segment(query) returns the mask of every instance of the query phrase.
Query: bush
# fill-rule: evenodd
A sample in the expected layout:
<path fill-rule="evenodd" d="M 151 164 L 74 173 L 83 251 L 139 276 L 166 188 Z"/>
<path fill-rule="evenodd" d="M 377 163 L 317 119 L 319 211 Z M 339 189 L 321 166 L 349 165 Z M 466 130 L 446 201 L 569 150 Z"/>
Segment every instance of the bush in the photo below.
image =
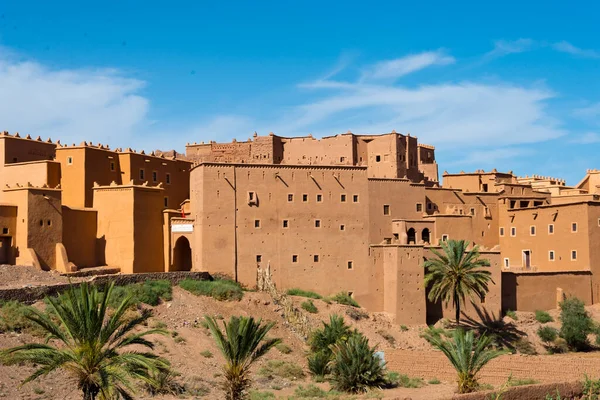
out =
<path fill-rule="evenodd" d="M 294 394 L 293 398 L 304 399 L 310 399 L 327 398 L 331 394 L 336 394 L 329 392 L 329 393 L 318 387 L 313 384 L 310 384 L 305 387 L 301 385 L 296 388 Z"/>
<path fill-rule="evenodd" d="M 301 303 L 301 308 L 310 313 L 317 313 L 318 311 L 317 307 L 314 304 L 311 300 L 309 300 Z"/>
<path fill-rule="evenodd" d="M 265 366 L 259 369 L 258 374 L 265 377 L 279 377 L 293 380 L 300 379 L 304 378 L 305 375 L 303 369 L 298 365 L 293 363 L 280 360 L 269 360 Z"/>
<path fill-rule="evenodd" d="M 531 385 L 539 383 L 540 382 L 536 380 L 531 378 L 527 378 L 523 379 L 510 379 L 508 382 L 508 386 L 511 387 L 530 385 Z"/>
<path fill-rule="evenodd" d="M 515 311 L 509 310 L 506 312 L 506 316 L 507 316 L 517 322 L 518 318 Z"/>
<path fill-rule="evenodd" d="M 307 291 L 297 288 L 293 288 L 286 291 L 287 296 L 288 295 L 294 296 L 298 296 L 315 299 L 322 299 L 322 296 L 316 293 L 311 291 Z"/>
<path fill-rule="evenodd" d="M 419 388 L 424 386 L 424 381 L 420 378 L 411 378 L 406 375 L 397 373 L 398 372 L 389 371 L 386 375 L 386 380 L 389 387 Z"/>
<path fill-rule="evenodd" d="M 560 335 L 567 343 L 572 350 L 579 351 L 589 348 L 588 335 L 593 331 L 593 322 L 585 309 L 584 303 L 580 300 L 576 298 L 568 298 L 560 303 L 560 307 L 561 311 L 560 316 L 561 322 Z"/>
<path fill-rule="evenodd" d="M 322 351 L 318 351 L 308 355 L 308 368 L 311 374 L 318 379 L 322 379 L 326 375 L 328 374 L 328 365 L 332 355 L 328 352 Z"/>
<path fill-rule="evenodd" d="M 410 329 L 405 325 L 400 325 L 400 330 L 403 331 L 407 331 Z"/>
<path fill-rule="evenodd" d="M 346 315 L 347 315 L 352 319 L 356 321 L 358 321 L 362 319 L 366 319 L 370 318 L 368 313 L 356 308 L 350 308 L 346 310 Z"/>
<path fill-rule="evenodd" d="M 243 296 L 243 291 L 240 285 L 233 281 L 225 279 L 216 279 L 212 281 L 197 280 L 185 279 L 179 283 L 179 286 L 184 289 L 195 295 L 212 297 L 219 301 L 228 300 L 234 300 L 239 301 Z"/>
<path fill-rule="evenodd" d="M 350 327 L 345 324 L 343 317 L 335 314 L 330 316 L 330 323 L 323 323 L 323 327 L 314 331 L 309 339 L 310 353 L 308 360 L 309 369 L 311 373 L 317 377 L 322 377 L 328 374 L 328 364 L 332 357 L 332 353 L 331 346 L 339 342 L 346 341 L 352 334 Z"/>
<path fill-rule="evenodd" d="M 275 346 L 280 352 L 284 354 L 288 354 L 292 352 L 292 349 L 287 345 L 282 342 L 280 342 Z"/>
<path fill-rule="evenodd" d="M 22 332 L 34 330 L 37 325 L 33 323 L 27 317 L 31 312 L 31 307 L 20 303 L 16 301 L 9 301 L 4 303 L 0 303 L 0 333 L 7 332 Z"/>
<path fill-rule="evenodd" d="M 583 386 L 583 392 L 586 396 L 586 399 L 592 400 L 596 400 L 600 399 L 600 380 L 595 380 L 588 378 L 587 373 L 584 377 Z"/>
<path fill-rule="evenodd" d="M 519 353 L 527 355 L 536 355 L 537 353 L 534 346 L 532 345 L 530 341 L 524 338 L 520 339 L 514 343 L 515 348 Z"/>
<path fill-rule="evenodd" d="M 331 366 L 331 383 L 336 390 L 352 393 L 361 393 L 373 388 L 383 388 L 387 383 L 385 377 L 385 371 L 380 359 L 375 357 L 375 349 L 370 347 L 368 339 L 361 334 L 356 333 L 352 335 L 347 341 L 338 343 L 333 346 L 333 362 Z"/>
<path fill-rule="evenodd" d="M 339 304 L 350 306 L 358 308 L 361 306 L 346 292 L 340 292 L 330 297 L 330 300 L 338 303 Z"/>
<path fill-rule="evenodd" d="M 436 385 L 441 383 L 441 381 L 437 378 L 433 377 L 435 378 L 430 379 L 427 383 L 432 385 Z"/>
<path fill-rule="evenodd" d="M 271 392 L 265 391 L 250 391 L 249 396 L 249 400 L 271 400 L 271 399 L 275 400 L 276 396 Z"/>
<path fill-rule="evenodd" d="M 152 281 L 148 280 L 143 283 L 139 283 L 122 286 L 115 286 L 110 300 L 109 306 L 115 308 L 119 306 L 126 297 L 131 296 L 131 303 L 134 307 L 142 303 L 154 306 L 160 304 L 161 300 L 168 301 L 172 299 L 172 286 L 170 281 L 164 280 Z"/>
<path fill-rule="evenodd" d="M 212 352 L 208 350 L 203 350 L 205 351 L 200 352 L 200 355 L 204 357 L 205 358 L 211 358 L 213 357 L 213 353 Z"/>
<path fill-rule="evenodd" d="M 546 323 L 554 321 L 554 320 L 550 315 L 548 312 L 541 310 L 536 310 L 535 313 L 535 318 L 538 322 L 542 323 Z"/>
<path fill-rule="evenodd" d="M 537 333 L 539 337 L 543 342 L 550 343 L 554 342 L 557 339 L 558 335 L 558 330 L 554 328 L 547 326 L 543 326 L 545 327 L 540 327 L 537 332 Z"/>

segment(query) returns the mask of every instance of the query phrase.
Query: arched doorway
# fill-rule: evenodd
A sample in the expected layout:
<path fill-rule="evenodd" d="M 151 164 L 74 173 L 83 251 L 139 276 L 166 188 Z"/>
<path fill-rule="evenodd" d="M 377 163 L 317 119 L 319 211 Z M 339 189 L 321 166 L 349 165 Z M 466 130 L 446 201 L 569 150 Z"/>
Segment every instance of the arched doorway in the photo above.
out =
<path fill-rule="evenodd" d="M 172 271 L 191 271 L 192 265 L 192 254 L 190 245 L 189 241 L 186 237 L 182 236 L 176 240 L 174 249 L 173 266 Z"/>
<path fill-rule="evenodd" d="M 408 244 L 415 244 L 416 242 L 416 233 L 414 228 L 410 228 L 407 232 L 407 240 Z"/>
<path fill-rule="evenodd" d="M 422 231 L 422 236 L 421 238 L 424 243 L 430 243 L 430 232 L 428 228 L 424 228 Z"/>

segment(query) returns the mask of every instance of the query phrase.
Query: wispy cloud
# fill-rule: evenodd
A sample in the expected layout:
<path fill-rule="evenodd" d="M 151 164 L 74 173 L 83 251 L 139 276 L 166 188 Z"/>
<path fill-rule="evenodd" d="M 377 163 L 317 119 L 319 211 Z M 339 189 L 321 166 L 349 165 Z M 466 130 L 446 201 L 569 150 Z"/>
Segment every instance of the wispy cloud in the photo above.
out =
<path fill-rule="evenodd" d="M 382 61 L 375 64 L 366 69 L 363 74 L 363 80 L 395 79 L 434 65 L 446 65 L 454 63 L 455 59 L 442 51 L 438 50 L 409 55 L 404 57 L 391 60 Z"/>
<path fill-rule="evenodd" d="M 566 53 L 585 58 L 592 58 L 596 59 L 600 58 L 600 52 L 594 50 L 586 49 L 579 48 L 566 41 L 562 41 L 552 44 L 552 47 L 557 51 Z"/>
<path fill-rule="evenodd" d="M 117 70 L 103 69 L 69 69 L 55 70 L 33 61 L 17 61 L 13 55 L 0 48 L 0 97 L 0 130 L 18 131 L 46 138 L 51 136 L 54 140 L 59 139 L 64 143 L 78 143 L 84 140 L 105 143 L 109 141 L 111 145 L 132 145 L 134 134 L 146 124 L 151 124 L 147 119 L 149 101 L 139 94 L 145 83 L 141 81 L 123 76 Z"/>
<path fill-rule="evenodd" d="M 587 106 L 575 110 L 573 114 L 578 117 L 585 118 L 593 118 L 600 117 L 600 102 L 596 103 L 594 103 Z"/>
<path fill-rule="evenodd" d="M 511 54 L 525 52 L 530 50 L 536 46 L 537 42 L 531 39 L 527 38 L 520 38 L 520 39 L 509 41 L 511 40 L 498 40 L 494 42 L 494 48 L 483 57 L 486 58 L 491 58 L 500 57 Z"/>
<path fill-rule="evenodd" d="M 571 140 L 572 143 L 587 144 L 600 143 L 600 134 L 595 132 L 588 132 L 586 133 L 576 137 Z"/>

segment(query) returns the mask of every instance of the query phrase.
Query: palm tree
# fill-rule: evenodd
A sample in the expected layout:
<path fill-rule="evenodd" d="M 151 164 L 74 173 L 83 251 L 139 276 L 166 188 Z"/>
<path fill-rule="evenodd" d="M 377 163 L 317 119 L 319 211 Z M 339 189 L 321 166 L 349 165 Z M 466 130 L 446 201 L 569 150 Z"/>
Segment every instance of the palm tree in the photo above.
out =
<path fill-rule="evenodd" d="M 147 335 L 155 333 L 165 333 L 160 330 L 148 330 L 140 332 L 134 332 L 138 326 L 146 321 L 150 315 L 149 311 L 133 318 L 126 318 L 125 313 L 131 304 L 130 297 L 124 299 L 111 315 L 107 312 L 114 285 L 109 285 L 104 294 L 100 293 L 95 286 L 89 286 L 84 282 L 77 291 L 73 286 L 65 295 L 54 298 L 46 298 L 52 317 L 35 309 L 26 317 L 42 328 L 49 335 L 45 344 L 32 343 L 0 351 L 0 361 L 6 364 L 32 364 L 37 368 L 22 384 L 28 383 L 57 369 L 63 369 L 76 380 L 78 387 L 83 393 L 83 400 L 122 398 L 131 399 L 134 381 L 150 382 L 152 374 L 168 367 L 168 363 L 153 353 L 125 349 L 133 344 L 152 349 L 154 345 L 146 339 Z M 59 348 L 49 343 L 52 338 L 62 344 Z"/>
<path fill-rule="evenodd" d="M 227 400 L 236 400 L 243 399 L 250 384 L 250 380 L 248 376 L 250 366 L 259 358 L 266 354 L 271 348 L 280 343 L 280 339 L 266 339 L 267 334 L 274 325 L 274 321 L 263 325 L 260 320 L 256 321 L 251 317 L 231 317 L 229 323 L 224 321 L 225 335 L 219 328 L 214 318 L 208 316 L 204 317 L 218 347 L 227 362 L 223 368 L 226 380 L 223 386 Z"/>
<path fill-rule="evenodd" d="M 477 295 L 481 300 L 489 290 L 488 283 L 493 282 L 490 271 L 482 269 L 490 266 L 489 260 L 480 258 L 478 246 L 467 252 L 468 242 L 463 240 L 459 241 L 450 240 L 441 244 L 443 253 L 430 249 L 436 257 L 425 261 L 424 266 L 426 270 L 425 277 L 425 286 L 430 288 L 428 299 L 433 302 L 443 301 L 446 307 L 452 301 L 456 315 L 456 323 L 460 324 L 460 309 L 467 296 L 472 299 Z"/>
<path fill-rule="evenodd" d="M 485 334 L 476 339 L 472 331 L 465 331 L 462 329 L 455 329 L 452 340 L 446 340 L 439 336 L 430 335 L 426 338 L 432 345 L 442 351 L 447 358 L 458 373 L 458 389 L 459 393 L 469 393 L 477 390 L 479 384 L 476 378 L 477 373 L 491 360 L 507 352 L 506 351 L 496 350 L 492 347 L 493 339 Z"/>

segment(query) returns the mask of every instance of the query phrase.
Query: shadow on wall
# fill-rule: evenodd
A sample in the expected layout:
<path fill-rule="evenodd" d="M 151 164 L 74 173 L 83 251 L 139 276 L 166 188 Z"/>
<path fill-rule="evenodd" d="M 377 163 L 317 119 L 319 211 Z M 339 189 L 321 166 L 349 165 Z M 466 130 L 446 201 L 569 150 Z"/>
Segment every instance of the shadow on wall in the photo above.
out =
<path fill-rule="evenodd" d="M 176 241 L 174 249 L 173 262 L 173 266 L 171 271 L 191 271 L 192 267 L 192 252 L 189 240 L 185 237 L 181 235 Z"/>
<path fill-rule="evenodd" d="M 502 273 L 502 303 L 501 308 L 503 314 L 510 310 L 518 310 L 517 305 L 517 279 L 515 274 L 507 273 Z"/>
<path fill-rule="evenodd" d="M 104 235 L 102 237 L 98 238 L 96 238 L 96 256 L 97 264 L 100 265 L 106 265 L 106 239 Z"/>

